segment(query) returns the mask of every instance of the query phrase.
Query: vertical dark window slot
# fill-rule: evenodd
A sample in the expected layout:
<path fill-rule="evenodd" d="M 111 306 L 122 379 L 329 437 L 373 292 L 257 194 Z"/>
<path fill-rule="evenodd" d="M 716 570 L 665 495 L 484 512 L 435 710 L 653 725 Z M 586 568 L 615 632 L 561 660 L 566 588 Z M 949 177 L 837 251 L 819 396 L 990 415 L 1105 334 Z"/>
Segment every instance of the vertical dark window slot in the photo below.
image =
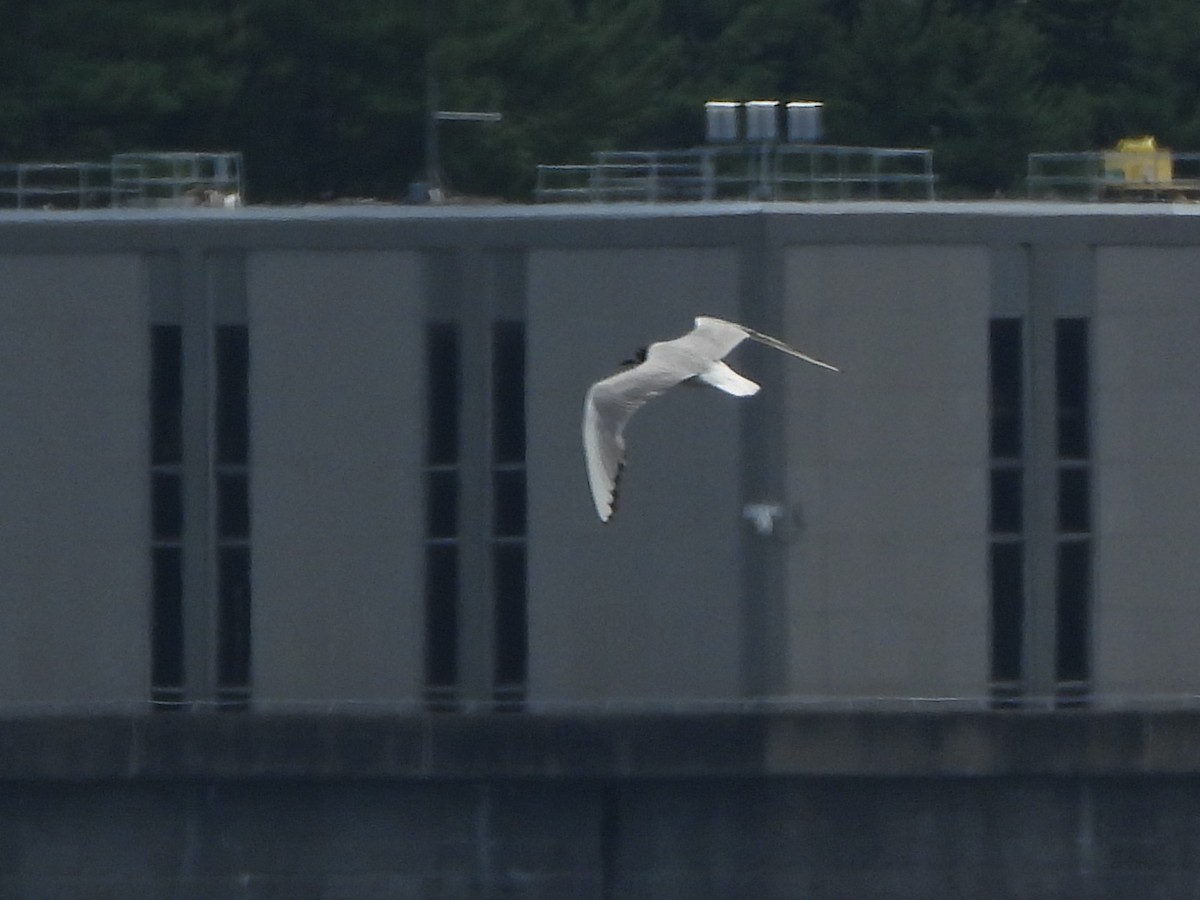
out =
<path fill-rule="evenodd" d="M 526 461 L 526 331 L 524 322 L 517 320 L 499 320 L 494 323 L 492 337 L 492 532 L 493 550 L 492 559 L 494 660 L 493 687 L 494 699 L 499 709 L 519 710 L 524 702 L 528 654 L 526 579 L 527 496 Z"/>
<path fill-rule="evenodd" d="M 218 537 L 222 540 L 248 540 L 250 535 L 250 519 L 248 477 L 245 473 L 219 473 L 216 478 L 217 490 L 217 509 Z"/>
<path fill-rule="evenodd" d="M 456 465 L 459 459 L 460 367 L 459 329 L 455 323 L 440 322 L 429 325 L 427 332 L 427 443 L 426 461 L 429 466 Z"/>
<path fill-rule="evenodd" d="M 182 461 L 182 328 L 177 325 L 156 325 L 151 327 L 151 382 L 150 386 L 151 426 L 151 465 L 179 465 Z"/>
<path fill-rule="evenodd" d="M 217 700 L 228 709 L 244 706 L 249 700 L 252 659 L 251 527 L 249 471 L 250 442 L 249 397 L 250 346 L 247 325 L 218 325 L 214 332 L 215 389 L 214 405 L 215 443 L 214 489 L 216 513 L 217 600 Z"/>
<path fill-rule="evenodd" d="M 523 702 L 527 670 L 526 550 L 524 542 L 498 543 L 494 549 L 495 618 L 494 625 L 496 637 L 495 668 L 496 702 L 502 708 L 520 708 Z"/>
<path fill-rule="evenodd" d="M 1088 320 L 1081 318 L 1063 318 L 1056 321 L 1055 361 L 1058 456 L 1060 460 L 1086 460 L 1089 456 L 1090 440 L 1088 414 L 1089 366 L 1088 337 Z"/>
<path fill-rule="evenodd" d="M 1070 686 L 1084 684 L 1090 678 L 1089 644 L 1090 548 L 1087 542 L 1071 541 L 1059 543 L 1057 556 L 1056 639 L 1056 676 L 1068 695 L 1078 694 L 1078 689 Z"/>
<path fill-rule="evenodd" d="M 432 540 L 454 540 L 458 534 L 458 503 L 459 483 L 457 473 L 453 471 L 436 470 L 426 473 L 426 537 Z"/>
<path fill-rule="evenodd" d="M 223 325 L 216 328 L 215 352 L 216 356 L 216 459 L 218 464 L 246 465 L 249 457 L 248 377 L 249 371 L 249 343 L 248 328 L 244 325 Z"/>
<path fill-rule="evenodd" d="M 990 416 L 990 454 L 993 459 L 1018 459 L 1023 453 L 1024 388 L 1023 337 L 1022 320 L 1018 318 L 993 319 L 990 324 L 989 346 L 991 407 Z"/>
<path fill-rule="evenodd" d="M 493 430 L 492 441 L 494 462 L 498 464 L 511 464 L 523 466 L 525 461 L 525 327 L 522 321 L 499 321 L 494 324 L 493 343 Z"/>
<path fill-rule="evenodd" d="M 993 467 L 990 482 L 990 527 L 993 535 L 1013 534 L 1020 535 L 1024 526 L 1024 511 L 1022 499 L 1023 489 L 1023 481 L 1021 469 L 1015 467 L 1009 468 Z"/>
<path fill-rule="evenodd" d="M 182 579 L 182 549 L 176 546 L 160 545 L 151 548 L 152 578 L 151 668 L 152 698 L 156 703 L 169 704 L 182 702 L 184 689 Z"/>
<path fill-rule="evenodd" d="M 990 574 L 992 601 L 992 680 L 998 684 L 1014 684 L 1020 680 L 1023 667 L 1024 595 L 1024 571 L 1023 548 L 1019 543 L 993 543 L 990 552 Z M 1000 699 L 1007 691 L 1001 690 L 996 697 Z"/>
<path fill-rule="evenodd" d="M 426 552 L 426 633 L 425 678 L 427 687 L 433 691 L 428 698 L 433 705 L 452 703 L 458 682 L 458 610 L 459 576 L 458 548 L 452 544 L 430 544 Z"/>
<path fill-rule="evenodd" d="M 526 518 L 526 477 L 524 469 L 498 469 L 493 474 L 493 534 L 497 538 L 525 539 L 527 523 Z"/>
<path fill-rule="evenodd" d="M 183 702 L 185 689 L 183 614 L 183 585 L 182 402 L 182 329 L 179 325 L 159 324 L 150 328 L 149 418 L 150 430 L 150 546 L 151 568 L 150 649 L 150 693 L 152 702 L 159 708 L 170 708 Z"/>
<path fill-rule="evenodd" d="M 991 609 L 991 672 L 993 705 L 1000 706 L 1019 705 L 1024 677 L 1024 640 L 1026 609 L 1024 466 L 1025 439 L 1024 328 L 1021 318 L 998 318 L 992 320 L 989 327 L 990 451 L 990 483 L 989 528 L 991 537 L 989 558 Z"/>
<path fill-rule="evenodd" d="M 245 701 L 250 679 L 251 652 L 250 639 L 251 632 L 250 551 L 246 546 L 222 546 L 218 551 L 219 605 L 219 622 L 218 678 L 221 700 L 227 702 Z"/>
<path fill-rule="evenodd" d="M 454 710 L 459 702 L 460 558 L 460 497 L 461 335 L 457 322 L 431 322 L 426 329 L 426 395 L 425 505 L 424 670 L 426 707 L 436 710 Z"/>
<path fill-rule="evenodd" d="M 1058 472 L 1057 499 L 1058 519 L 1058 530 L 1061 535 L 1077 534 L 1086 536 L 1090 531 L 1090 473 L 1086 467 L 1060 465 Z"/>
<path fill-rule="evenodd" d="M 183 520 L 182 479 L 178 472 L 160 470 L 151 472 L 151 501 L 152 539 L 155 543 L 174 544 L 182 539 Z"/>
<path fill-rule="evenodd" d="M 1089 321 L 1084 318 L 1059 318 L 1055 323 L 1056 475 L 1057 504 L 1055 574 L 1055 670 L 1059 705 L 1083 705 L 1090 687 L 1090 622 L 1092 595 L 1091 434 L 1089 402 L 1090 380 Z"/>

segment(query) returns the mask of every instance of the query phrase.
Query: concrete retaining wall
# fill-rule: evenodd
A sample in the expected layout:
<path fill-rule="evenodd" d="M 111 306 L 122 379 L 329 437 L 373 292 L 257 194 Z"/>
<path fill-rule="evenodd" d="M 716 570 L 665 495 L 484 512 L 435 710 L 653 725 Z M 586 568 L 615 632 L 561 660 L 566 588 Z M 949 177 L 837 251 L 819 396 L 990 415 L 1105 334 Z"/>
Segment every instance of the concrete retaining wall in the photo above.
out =
<path fill-rule="evenodd" d="M 1200 875 L 1200 714 L 876 713 L 554 716 L 358 716 L 206 714 L 12 720 L 0 725 L 0 896 L 74 898 L 433 898 L 437 897 L 624 898 L 1018 898 L 1187 897 Z"/>

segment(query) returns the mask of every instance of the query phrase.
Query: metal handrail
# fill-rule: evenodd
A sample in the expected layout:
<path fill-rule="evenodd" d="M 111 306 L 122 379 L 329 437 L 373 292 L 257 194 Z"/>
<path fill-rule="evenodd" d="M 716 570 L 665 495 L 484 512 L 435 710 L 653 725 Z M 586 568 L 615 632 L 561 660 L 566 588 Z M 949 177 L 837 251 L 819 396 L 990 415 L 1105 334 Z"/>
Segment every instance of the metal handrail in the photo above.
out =
<path fill-rule="evenodd" d="M 1109 150 L 1074 152 L 1040 152 L 1027 154 L 1026 192 L 1031 199 L 1073 197 L 1095 201 L 1103 199 L 1159 199 L 1200 196 L 1200 153 L 1179 153 L 1163 150 L 1157 152 L 1168 156 L 1171 163 L 1171 177 L 1164 179 L 1127 181 L 1115 174 L 1111 164 L 1118 161 L 1140 161 L 1146 155 L 1138 151 Z"/>
<path fill-rule="evenodd" d="M 241 153 L 171 153 L 115 154 L 109 162 L 50 162 L 36 161 L 0 164 L 0 207 L 23 209 L 82 209 L 142 205 L 191 203 L 197 206 L 206 200 L 206 194 L 216 193 L 218 205 L 240 205 L 245 192 Z"/>
<path fill-rule="evenodd" d="M 18 209 L 41 208 L 56 208 L 65 202 L 70 208 L 81 209 L 116 205 L 122 190 L 113 183 L 113 165 L 104 163 L 74 162 L 25 162 L 13 164 L 0 164 L 0 198 L 8 202 L 0 202 L 0 206 L 9 206 Z"/>
<path fill-rule="evenodd" d="M 883 198 L 915 190 L 927 199 L 934 200 L 936 180 L 931 149 L 853 147 L 836 145 L 780 144 L 711 145 L 687 150 L 649 151 L 604 151 L 596 153 L 591 164 L 538 165 L 535 195 L 537 202 L 583 199 L 592 202 L 686 200 L 710 200 L 728 196 L 759 200 L 792 199 L 827 200 L 826 187 L 833 186 L 834 199 Z M 808 169 L 801 171 L 790 166 L 791 159 L 805 156 Z M 912 166 L 910 171 L 895 171 L 894 166 Z"/>

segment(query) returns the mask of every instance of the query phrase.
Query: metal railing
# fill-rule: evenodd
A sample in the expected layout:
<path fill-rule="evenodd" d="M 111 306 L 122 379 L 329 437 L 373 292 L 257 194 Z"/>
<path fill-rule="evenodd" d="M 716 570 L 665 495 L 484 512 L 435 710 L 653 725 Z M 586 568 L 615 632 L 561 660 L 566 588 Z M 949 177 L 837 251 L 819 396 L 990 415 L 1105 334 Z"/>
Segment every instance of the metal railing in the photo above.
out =
<path fill-rule="evenodd" d="M 853 147 L 832 145 L 786 144 L 711 146 L 679 151 L 624 151 L 595 153 L 590 165 L 538 165 L 535 198 L 538 202 L 569 201 L 603 202 L 632 201 L 654 202 L 728 199 L 773 200 L 934 199 L 936 180 L 931 149 Z"/>
<path fill-rule="evenodd" d="M 125 188 L 116 186 L 114 176 L 119 174 L 114 164 L 78 162 L 66 163 L 28 162 L 0 165 L 0 208 L 33 209 L 77 209 L 96 208 L 122 205 Z"/>
<path fill-rule="evenodd" d="M 779 199 L 819 200 L 878 199 L 935 199 L 936 176 L 933 170 L 933 150 L 905 148 L 870 148 L 818 145 L 782 145 L 775 152 L 775 171 L 771 191 Z"/>
<path fill-rule="evenodd" d="M 240 206 L 244 195 L 242 154 L 233 152 L 210 153 L 190 152 L 162 152 L 158 153 L 123 153 L 112 156 L 114 186 L 121 190 L 121 197 L 134 197 L 128 205 L 151 206 Z"/>
<path fill-rule="evenodd" d="M 1169 157 L 1171 174 L 1167 177 L 1161 177 L 1133 180 L 1123 177 L 1121 163 L 1139 161 L 1145 158 L 1144 154 L 1125 151 L 1089 151 L 1085 152 L 1047 152 L 1029 153 L 1027 160 L 1027 194 L 1034 199 L 1087 200 L 1155 200 L 1194 199 L 1200 197 L 1200 153 L 1157 152 Z"/>
<path fill-rule="evenodd" d="M 594 163 L 577 165 L 538 165 L 535 195 L 538 202 L 570 200 L 601 201 L 639 200 L 652 201 L 704 199 L 705 176 L 702 159 L 688 152 L 671 153 L 635 152 L 597 152 Z"/>
<path fill-rule="evenodd" d="M 26 162 L 0 165 L 0 208 L 25 209 L 75 210 L 135 206 L 240 206 L 244 195 L 243 165 L 240 153 L 172 153 L 116 154 L 109 163 L 89 162 Z"/>

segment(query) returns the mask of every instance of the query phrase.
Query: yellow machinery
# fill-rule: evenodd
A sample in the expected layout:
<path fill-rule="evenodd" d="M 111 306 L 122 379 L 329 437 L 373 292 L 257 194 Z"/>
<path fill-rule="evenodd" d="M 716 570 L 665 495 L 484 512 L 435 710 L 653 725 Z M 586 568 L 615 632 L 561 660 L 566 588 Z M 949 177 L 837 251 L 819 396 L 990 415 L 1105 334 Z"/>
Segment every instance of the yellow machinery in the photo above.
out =
<path fill-rule="evenodd" d="M 1119 140 L 1116 150 L 1104 152 L 1104 177 L 1111 187 L 1118 188 L 1124 185 L 1133 188 L 1153 185 L 1168 186 L 1173 180 L 1172 153 L 1166 149 L 1158 149 L 1153 135 Z"/>

